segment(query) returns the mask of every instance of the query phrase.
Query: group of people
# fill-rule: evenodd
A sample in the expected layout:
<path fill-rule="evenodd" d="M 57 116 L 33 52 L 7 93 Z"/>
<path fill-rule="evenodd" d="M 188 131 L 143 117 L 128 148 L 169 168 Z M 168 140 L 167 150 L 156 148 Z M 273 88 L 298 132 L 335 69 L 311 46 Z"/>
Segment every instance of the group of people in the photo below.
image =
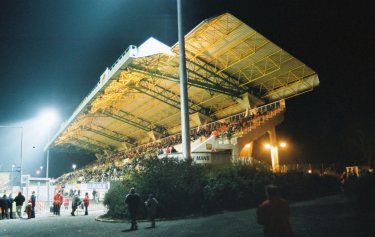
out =
<path fill-rule="evenodd" d="M 141 200 L 139 194 L 137 194 L 134 187 L 133 187 L 127 195 L 125 199 L 125 203 L 127 204 L 128 211 L 131 221 L 131 226 L 130 230 L 136 230 L 138 229 L 137 222 L 137 218 L 141 204 Z M 154 195 L 152 193 L 148 195 L 148 199 L 144 203 L 147 210 L 148 216 L 150 220 L 151 224 L 150 228 L 155 228 L 155 221 L 157 210 L 159 203 Z"/>
<path fill-rule="evenodd" d="M 58 179 L 56 183 L 83 182 L 103 182 L 119 178 L 126 170 L 125 165 L 121 162 L 125 159 L 144 158 L 155 157 L 161 154 L 167 154 L 177 152 L 174 148 L 174 145 L 182 143 L 182 138 L 181 134 L 175 134 L 170 136 L 135 147 L 128 150 L 115 153 L 108 152 L 104 159 L 98 159 L 97 163 L 84 169 L 78 170 L 74 172 L 66 174 Z M 275 103 L 264 107 L 243 112 L 239 114 L 191 129 L 190 134 L 191 140 L 194 141 L 200 138 L 207 138 L 212 135 L 220 139 L 230 139 L 234 137 L 240 136 L 250 130 L 253 125 L 258 123 L 267 118 L 270 114 L 283 108 L 280 104 Z"/>
<path fill-rule="evenodd" d="M 14 199 L 10 193 L 7 197 L 5 193 L 0 199 L 1 217 L 3 219 L 13 219 L 13 202 L 15 203 L 16 207 L 16 213 L 18 217 L 18 218 L 22 218 L 22 209 L 23 205 L 26 200 L 24 196 L 23 197 L 22 192 L 19 192 L 17 196 Z M 27 215 L 27 219 L 35 218 L 35 210 L 36 198 L 35 193 L 33 190 L 32 194 L 28 200 L 27 204 L 24 210 L 24 211 Z"/>
<path fill-rule="evenodd" d="M 88 215 L 88 208 L 90 201 L 90 199 L 88 194 L 87 191 L 82 199 L 80 197 L 80 192 L 74 192 L 73 194 L 71 208 L 72 208 L 71 215 L 74 216 L 78 208 L 81 207 L 85 209 L 85 214 L 83 215 Z M 59 216 L 60 216 L 60 210 L 62 205 L 64 205 L 66 210 L 67 208 L 68 210 L 69 202 L 69 196 L 67 192 L 65 196 L 64 196 L 62 190 L 58 190 L 54 196 L 53 199 L 53 214 Z"/>
<path fill-rule="evenodd" d="M 265 189 L 266 196 L 266 200 L 261 203 L 257 209 L 256 216 L 257 214 L 257 223 L 264 226 L 264 235 L 267 237 L 292 237 L 293 235 L 292 229 L 289 220 L 289 206 L 287 201 L 281 197 L 279 186 L 271 185 L 267 185 Z M 141 198 L 136 192 L 134 186 L 126 196 L 125 201 L 127 205 L 129 215 L 131 222 L 131 226 L 129 230 L 138 230 L 137 221 L 137 216 L 138 216 L 141 203 Z M 149 228 L 155 228 L 155 219 L 159 203 L 154 194 L 150 193 L 146 201 L 144 202 L 151 225 Z"/>

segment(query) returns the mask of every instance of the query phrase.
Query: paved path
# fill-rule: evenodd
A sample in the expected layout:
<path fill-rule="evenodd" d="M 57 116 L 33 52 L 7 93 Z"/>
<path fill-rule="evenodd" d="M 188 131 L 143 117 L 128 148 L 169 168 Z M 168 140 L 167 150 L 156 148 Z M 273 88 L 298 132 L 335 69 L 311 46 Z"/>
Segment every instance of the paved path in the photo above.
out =
<path fill-rule="evenodd" d="M 55 237 L 66 236 L 96 236 L 100 237 L 109 236 L 113 237 L 120 236 L 151 237 L 151 236 L 174 237 L 185 237 L 189 236 L 200 237 L 223 237 L 262 236 L 262 227 L 256 224 L 255 217 L 255 209 L 245 210 L 246 211 L 231 212 L 199 218 L 157 222 L 157 227 L 154 229 L 147 229 L 149 222 L 139 222 L 139 230 L 130 232 L 121 232 L 129 228 L 129 223 L 112 223 L 96 221 L 95 218 L 104 213 L 100 211 L 90 212 L 90 216 L 71 216 L 66 211 L 58 217 L 47 214 L 37 216 L 37 218 L 28 220 L 4 220 L 0 221 L 0 237 L 13 237 L 34 236 L 38 237 L 51 236 Z M 365 236 L 374 236 L 371 228 L 365 228 L 364 224 L 357 220 L 355 211 L 350 202 L 340 196 L 332 196 L 316 200 L 292 204 L 291 207 L 291 223 L 296 236 L 338 236 L 342 237 Z"/>

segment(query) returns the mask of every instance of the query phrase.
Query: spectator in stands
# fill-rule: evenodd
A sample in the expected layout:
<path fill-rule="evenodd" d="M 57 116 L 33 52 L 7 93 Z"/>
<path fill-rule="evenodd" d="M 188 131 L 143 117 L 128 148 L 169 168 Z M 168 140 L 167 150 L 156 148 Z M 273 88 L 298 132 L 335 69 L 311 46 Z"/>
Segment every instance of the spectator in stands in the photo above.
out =
<path fill-rule="evenodd" d="M 89 198 L 89 196 L 87 192 L 86 191 L 84 198 L 83 197 L 83 202 L 85 210 L 85 215 L 88 215 Z"/>
<path fill-rule="evenodd" d="M 22 213 L 22 208 L 24 201 L 25 203 L 25 198 L 22 194 L 22 192 L 19 192 L 17 196 L 14 199 L 15 204 L 16 202 L 16 212 L 18 216 L 18 218 L 21 218 L 22 216 L 21 211 Z"/>
<path fill-rule="evenodd" d="M 128 211 L 131 219 L 131 226 L 130 230 L 137 230 L 138 228 L 136 219 L 138 214 L 140 203 L 140 199 L 139 195 L 135 192 L 135 188 L 134 187 L 130 189 L 130 193 L 126 195 L 125 203 L 126 203 L 128 207 Z"/>
<path fill-rule="evenodd" d="M 173 145 L 171 148 L 171 153 L 177 153 L 177 151 Z"/>
<path fill-rule="evenodd" d="M 264 225 L 264 237 L 289 237 L 293 236 L 291 228 L 289 221 L 289 207 L 287 201 L 281 198 L 279 192 L 279 187 L 272 185 L 268 185 L 266 188 L 266 193 L 267 199 L 258 207 L 257 212 L 257 220 L 258 224 Z"/>

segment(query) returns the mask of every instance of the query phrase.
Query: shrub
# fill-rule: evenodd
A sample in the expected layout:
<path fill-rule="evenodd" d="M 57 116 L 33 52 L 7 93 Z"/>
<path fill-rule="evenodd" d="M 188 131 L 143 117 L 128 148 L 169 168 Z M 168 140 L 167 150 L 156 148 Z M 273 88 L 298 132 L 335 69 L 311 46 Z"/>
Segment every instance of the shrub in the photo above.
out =
<path fill-rule="evenodd" d="M 128 216 L 124 200 L 131 187 L 135 187 L 142 200 L 146 200 L 149 193 L 154 193 L 159 202 L 158 216 L 171 218 L 196 214 L 210 213 L 225 210 L 235 210 L 256 207 L 265 198 L 264 189 L 265 185 L 272 183 L 280 186 L 285 198 L 291 201 L 309 199 L 338 192 L 339 188 L 338 178 L 331 176 L 320 176 L 297 173 L 274 174 L 259 166 L 253 166 L 243 163 L 236 163 L 221 167 L 195 165 L 188 161 L 180 161 L 173 159 L 162 159 L 152 158 L 146 159 L 134 160 L 126 174 L 121 177 L 121 181 L 111 183 L 111 187 L 105 198 L 104 203 L 108 208 L 108 215 L 117 218 Z M 143 206 L 139 217 L 145 218 L 146 214 Z"/>

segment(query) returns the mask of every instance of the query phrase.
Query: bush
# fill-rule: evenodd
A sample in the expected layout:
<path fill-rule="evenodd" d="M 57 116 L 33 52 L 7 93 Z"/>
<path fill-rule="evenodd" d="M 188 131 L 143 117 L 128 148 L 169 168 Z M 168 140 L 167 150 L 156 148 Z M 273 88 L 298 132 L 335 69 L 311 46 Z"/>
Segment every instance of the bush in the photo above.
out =
<path fill-rule="evenodd" d="M 339 183 L 337 178 L 332 176 L 321 176 L 298 173 L 274 174 L 261 167 L 257 167 L 246 164 L 237 163 L 228 165 L 224 167 L 218 167 L 195 165 L 188 161 L 180 161 L 173 159 L 162 159 L 152 158 L 146 159 L 134 160 L 127 172 L 118 182 L 111 183 L 111 187 L 105 198 L 104 203 L 108 208 L 108 215 L 117 218 L 122 218 L 127 216 L 124 199 L 131 187 L 135 187 L 142 200 L 146 200 L 149 193 L 154 193 L 159 202 L 158 216 L 171 218 L 197 214 L 203 214 L 227 210 L 235 210 L 256 207 L 265 198 L 264 189 L 265 185 L 272 183 L 280 186 L 285 198 L 291 201 L 308 199 L 339 192 Z M 140 218 L 146 218 L 145 208 L 141 207 Z"/>

